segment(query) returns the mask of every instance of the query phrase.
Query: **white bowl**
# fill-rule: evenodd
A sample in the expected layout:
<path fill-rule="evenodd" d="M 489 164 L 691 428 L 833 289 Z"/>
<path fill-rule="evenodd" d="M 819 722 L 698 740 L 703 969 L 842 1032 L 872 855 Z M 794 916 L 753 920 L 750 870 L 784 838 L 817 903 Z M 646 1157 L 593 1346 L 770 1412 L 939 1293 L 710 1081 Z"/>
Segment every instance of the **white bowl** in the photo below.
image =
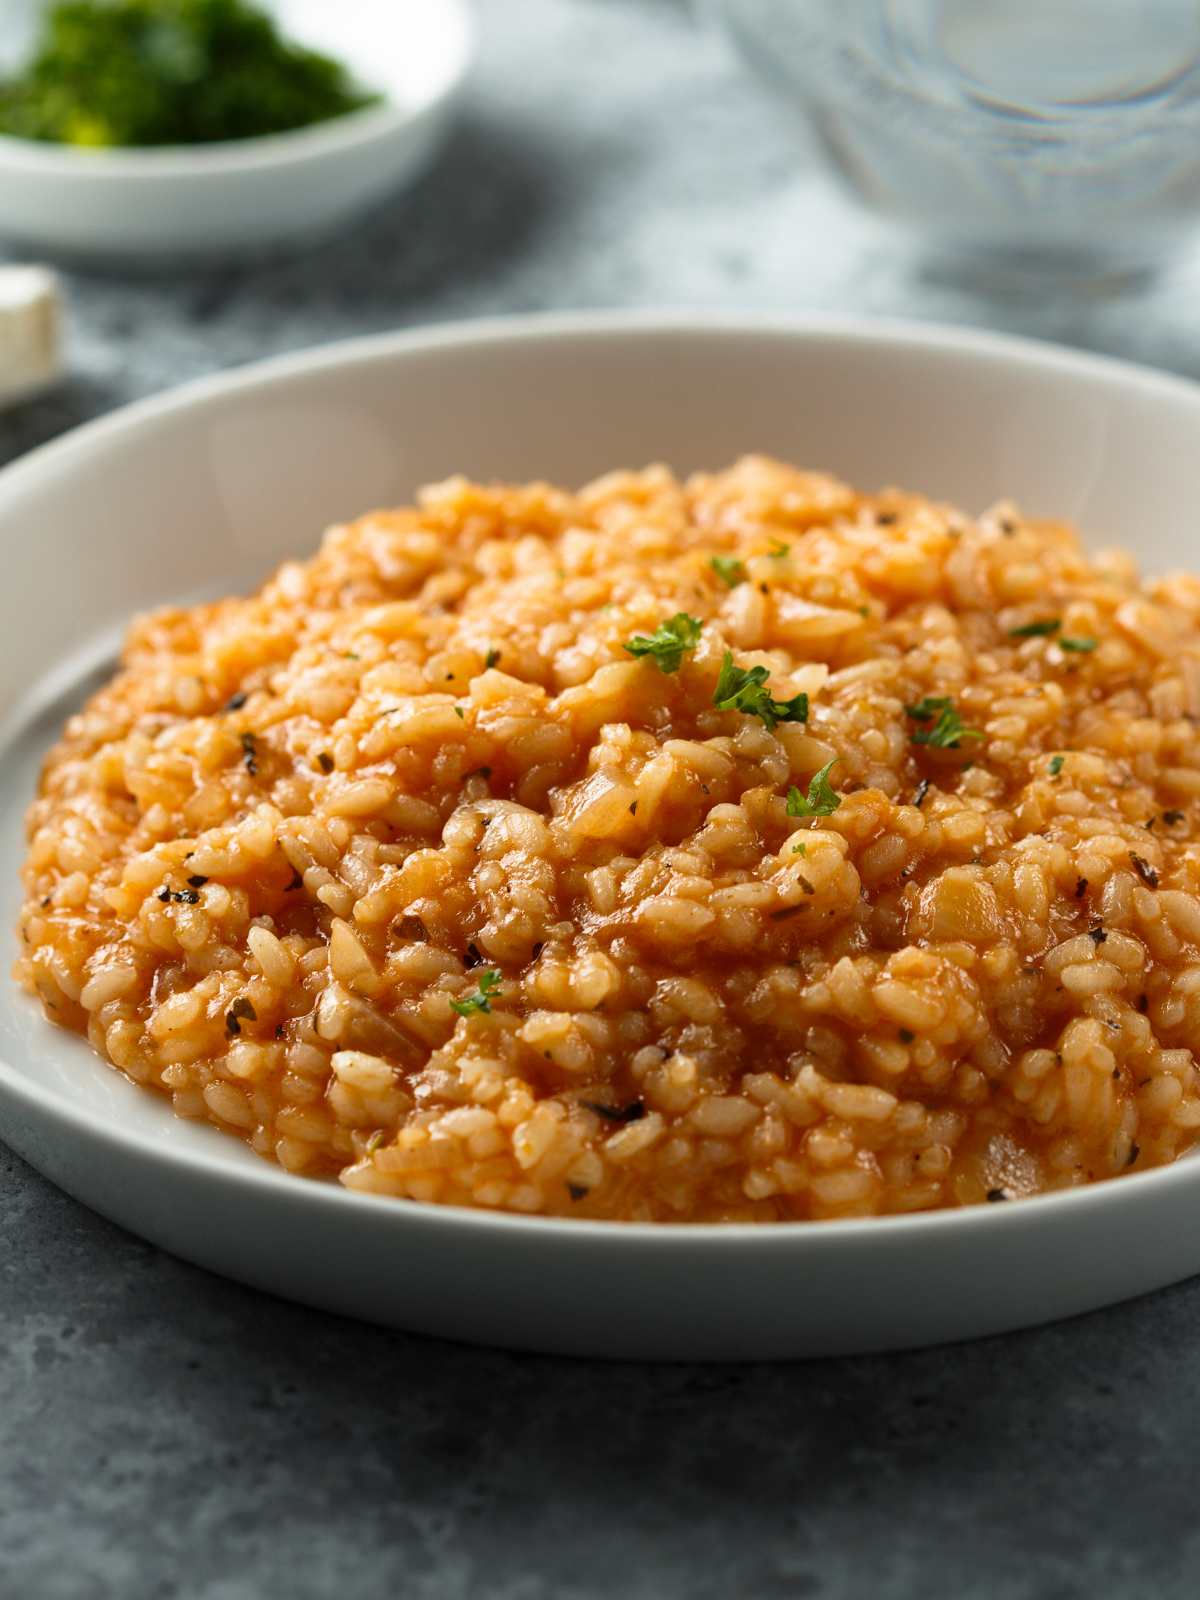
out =
<path fill-rule="evenodd" d="M 490 323 L 356 342 L 205 381 L 82 429 L 0 474 L 0 927 L 15 921 L 22 815 L 46 746 L 137 608 L 251 584 L 282 558 L 311 550 L 324 524 L 371 506 L 402 501 L 423 481 L 451 473 L 578 482 L 609 467 L 665 460 L 679 469 L 718 465 L 753 447 L 834 470 L 867 487 L 896 481 L 976 508 L 1009 493 L 1034 512 L 1080 519 L 1090 538 L 1131 545 L 1150 567 L 1200 563 L 1200 389 L 1131 367 L 1028 343 L 925 327 L 829 322 L 783 324 L 617 316 Z M 470 1340 L 577 1353 L 668 1358 L 761 1358 L 898 1347 L 1001 1331 L 1124 1299 L 1200 1270 L 1200 1160 L 1019 1203 L 897 1218 L 752 1227 L 624 1225 L 524 1218 L 385 1200 L 283 1174 L 213 1128 L 176 1121 L 165 1104 L 100 1062 L 80 1040 L 50 1027 L 27 996 L 0 985 L 0 1134 L 29 1161 L 86 1204 L 187 1259 L 285 1295 L 387 1324 Z"/>
<path fill-rule="evenodd" d="M 263 253 L 333 235 L 422 171 L 439 145 L 472 56 L 473 30 L 465 0 L 273 0 L 286 34 L 340 59 L 363 85 L 384 95 L 383 103 L 287 134 L 192 147 L 86 150 L 0 136 L 0 235 L 61 257 L 163 266 Z M 25 28 L 6 36 L 6 65 L 20 56 L 33 31 L 38 7 L 24 0 Z"/>

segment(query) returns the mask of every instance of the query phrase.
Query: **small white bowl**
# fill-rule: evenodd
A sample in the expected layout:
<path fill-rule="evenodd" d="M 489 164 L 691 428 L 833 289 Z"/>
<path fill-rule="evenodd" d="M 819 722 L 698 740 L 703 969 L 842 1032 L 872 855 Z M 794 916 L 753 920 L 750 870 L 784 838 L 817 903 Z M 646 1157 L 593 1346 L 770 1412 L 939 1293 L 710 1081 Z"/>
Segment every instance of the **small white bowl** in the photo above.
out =
<path fill-rule="evenodd" d="M 17 921 L 24 812 L 48 743 L 111 660 L 123 625 L 136 609 L 247 588 L 279 561 L 310 552 L 324 524 L 410 497 L 419 483 L 451 474 L 578 483 L 608 468 L 664 460 L 680 470 L 718 466 L 753 448 L 838 472 L 867 488 L 898 482 L 976 509 L 1011 494 L 1033 514 L 1079 518 L 1087 537 L 1129 545 L 1149 568 L 1200 567 L 1200 388 L 1119 363 L 965 331 L 847 321 L 790 322 L 622 315 L 518 320 L 363 340 L 204 381 L 93 424 L 0 472 L 0 944 Z M 1157 1287 L 1200 1270 L 1200 1159 L 1011 1204 L 863 1220 L 716 1226 L 629 1225 L 506 1215 L 381 1198 L 286 1174 L 214 1128 L 176 1119 L 165 1101 L 125 1080 L 5 979 L 0 980 L 0 1137 L 82 1202 L 188 1260 L 286 1296 L 391 1325 L 468 1340 L 584 1354 L 675 1359 L 783 1357 L 898 1347 L 992 1333 L 1079 1312 Z"/>
<path fill-rule="evenodd" d="M 0 136 L 0 237 L 64 258 L 166 266 L 261 254 L 335 235 L 357 216 L 419 174 L 440 144 L 473 53 L 473 27 L 465 0 L 275 0 L 271 6 L 287 36 L 330 54 L 343 63 L 364 88 L 384 95 L 383 103 L 290 133 L 200 146 L 89 150 Z M 24 42 L 32 33 L 37 8 L 27 8 Z M 15 54 L 5 40 L 5 69 Z"/>

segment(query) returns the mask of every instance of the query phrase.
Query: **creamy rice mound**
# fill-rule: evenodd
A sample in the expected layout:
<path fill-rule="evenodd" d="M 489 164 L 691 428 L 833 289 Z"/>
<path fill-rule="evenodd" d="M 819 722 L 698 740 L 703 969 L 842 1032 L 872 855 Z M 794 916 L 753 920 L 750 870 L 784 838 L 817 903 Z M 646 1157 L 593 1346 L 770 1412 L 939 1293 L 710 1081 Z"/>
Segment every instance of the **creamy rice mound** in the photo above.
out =
<path fill-rule="evenodd" d="M 212 1121 L 290 1170 L 405 1199 L 581 1217 L 677 1221 L 819 1219 L 1013 1199 L 1171 1161 L 1197 1139 L 1200 1081 L 1190 1045 L 1200 1033 L 1200 579 L 1142 582 L 1124 554 L 1086 555 L 1072 530 L 998 506 L 977 519 L 904 492 L 865 496 L 831 478 L 754 457 L 681 483 L 664 468 L 614 473 L 573 494 L 545 485 L 481 487 L 458 478 L 423 491 L 416 508 L 376 513 L 331 531 L 312 560 L 287 564 L 255 595 L 136 620 L 118 674 L 65 728 L 31 810 L 18 979 L 131 1079 L 167 1094 L 179 1115 Z M 634 656 L 623 646 L 683 614 L 690 645 Z M 767 680 L 736 706 L 716 706 L 722 664 Z"/>

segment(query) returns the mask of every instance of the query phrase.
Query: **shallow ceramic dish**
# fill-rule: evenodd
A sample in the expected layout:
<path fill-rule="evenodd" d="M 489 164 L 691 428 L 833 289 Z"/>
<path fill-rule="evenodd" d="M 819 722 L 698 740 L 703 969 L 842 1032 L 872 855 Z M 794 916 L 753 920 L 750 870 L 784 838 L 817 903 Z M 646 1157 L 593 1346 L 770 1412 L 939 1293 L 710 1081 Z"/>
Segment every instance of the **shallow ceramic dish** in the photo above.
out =
<path fill-rule="evenodd" d="M 22 814 L 48 741 L 106 663 L 129 613 L 157 603 L 248 586 L 283 558 L 309 550 L 326 522 L 408 497 L 419 483 L 451 473 L 578 482 L 609 467 L 664 459 L 680 470 L 724 463 L 751 447 L 831 469 L 868 488 L 897 481 L 975 508 L 1011 494 L 1033 512 L 1079 519 L 1093 539 L 1129 544 L 1149 568 L 1200 564 L 1194 508 L 1200 497 L 1200 389 L 1145 371 L 1045 347 L 965 332 L 869 323 L 789 323 L 614 316 L 489 323 L 358 342 L 247 369 L 129 409 L 31 455 L 0 475 L 0 926 L 15 921 Z M 665 1358 L 770 1358 L 910 1345 L 995 1332 L 1077 1312 L 1146 1291 L 1200 1270 L 1200 1160 L 1011 1205 L 876 1220 L 762 1226 L 674 1227 L 543 1220 L 387 1201 L 283 1174 L 216 1130 L 177 1121 L 161 1101 L 126 1082 L 4 980 L 0 985 L 0 1137 L 84 1203 L 187 1259 L 278 1293 L 387 1324 L 470 1340 L 565 1352 Z"/>
<path fill-rule="evenodd" d="M 160 267 L 262 253 L 335 235 L 357 216 L 421 173 L 442 139 L 472 55 L 472 28 L 465 0 L 272 0 L 285 34 L 341 60 L 364 86 L 384 95 L 383 103 L 291 133 L 205 146 L 85 151 L 0 136 L 0 234 L 53 255 Z M 21 0 L 0 44 L 0 71 L 18 62 L 34 31 L 40 0 Z"/>

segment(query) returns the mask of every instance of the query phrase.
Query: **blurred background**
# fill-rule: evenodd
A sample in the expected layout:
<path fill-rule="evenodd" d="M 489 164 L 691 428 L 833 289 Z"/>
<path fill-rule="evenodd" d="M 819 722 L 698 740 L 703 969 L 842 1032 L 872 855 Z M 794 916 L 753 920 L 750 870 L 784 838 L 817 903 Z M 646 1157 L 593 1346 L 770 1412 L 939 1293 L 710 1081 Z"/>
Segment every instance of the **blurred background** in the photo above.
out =
<path fill-rule="evenodd" d="M 64 379 L 49 393 L 0 414 L 0 462 L 100 411 L 200 373 L 330 339 L 457 318 L 548 309 L 644 306 L 911 316 L 1016 330 L 1200 374 L 1200 324 L 1195 317 L 1200 8 L 1179 0 L 697 0 L 477 0 L 474 60 L 423 171 L 320 243 L 292 243 L 264 259 L 184 251 L 163 269 L 138 258 L 89 260 L 48 240 L 14 238 L 18 189 L 55 194 L 59 167 L 6 166 L 0 138 L 0 260 L 49 262 L 59 270 L 67 306 Z M 305 38 L 364 61 L 421 63 L 416 1 L 309 3 L 280 12 L 310 24 Z M 12 72 L 28 54 L 39 10 L 27 0 L 4 0 L 0 46 Z M 47 160 L 108 160 L 125 152 L 57 150 Z M 163 184 L 130 202 L 144 215 L 162 208 Z M 331 192 L 320 175 L 309 192 Z"/>

